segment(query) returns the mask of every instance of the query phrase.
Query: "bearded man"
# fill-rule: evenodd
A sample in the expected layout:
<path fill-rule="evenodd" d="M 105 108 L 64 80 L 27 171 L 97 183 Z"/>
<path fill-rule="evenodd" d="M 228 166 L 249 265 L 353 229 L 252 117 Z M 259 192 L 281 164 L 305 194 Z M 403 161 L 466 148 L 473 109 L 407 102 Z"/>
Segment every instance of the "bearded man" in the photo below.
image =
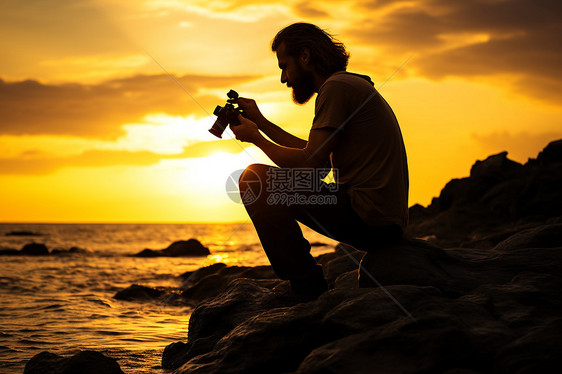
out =
<path fill-rule="evenodd" d="M 368 254 L 399 241 L 408 222 L 408 167 L 403 139 L 396 117 L 388 104 L 377 91 L 369 77 L 346 71 L 349 56 L 344 45 L 319 27 L 306 23 L 295 23 L 279 31 L 271 44 L 281 70 L 281 83 L 292 89 L 295 104 L 306 104 L 316 92 L 315 114 L 307 141 L 295 136 L 266 119 L 253 99 L 241 98 L 231 100 L 244 110 L 244 117 L 240 116 L 241 125 L 230 127 L 238 140 L 252 143 L 261 149 L 278 167 L 254 163 L 244 170 L 238 182 L 243 201 L 274 271 L 282 279 L 290 281 L 292 292 L 314 298 L 329 289 L 322 269 L 310 253 L 310 244 L 303 236 L 299 222 L 318 232 L 335 240 L 346 243 Z M 333 172 L 334 183 L 326 183 L 323 179 L 327 165 Z"/>

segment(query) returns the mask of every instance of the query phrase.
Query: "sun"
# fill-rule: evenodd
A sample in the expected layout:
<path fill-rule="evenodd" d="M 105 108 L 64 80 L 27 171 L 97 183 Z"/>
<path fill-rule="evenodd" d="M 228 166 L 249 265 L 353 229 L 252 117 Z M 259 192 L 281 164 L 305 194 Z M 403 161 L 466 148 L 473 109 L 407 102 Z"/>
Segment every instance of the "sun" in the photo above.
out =
<path fill-rule="evenodd" d="M 204 202 L 208 204 L 233 203 L 229 197 L 237 190 L 238 177 L 249 164 L 257 162 L 244 152 L 236 153 L 235 154 L 217 151 L 205 157 L 180 159 L 167 161 L 169 173 L 165 176 L 168 183 L 164 183 L 166 191 L 175 191 L 179 194 L 189 191 L 191 196 L 197 197 L 198 202 Z"/>
<path fill-rule="evenodd" d="M 249 165 L 248 161 L 243 160 L 238 154 L 232 154 L 224 152 L 216 152 L 206 157 L 202 158 L 192 170 L 199 176 L 200 185 L 213 190 L 217 185 L 223 188 L 230 175 L 235 174 Z"/>

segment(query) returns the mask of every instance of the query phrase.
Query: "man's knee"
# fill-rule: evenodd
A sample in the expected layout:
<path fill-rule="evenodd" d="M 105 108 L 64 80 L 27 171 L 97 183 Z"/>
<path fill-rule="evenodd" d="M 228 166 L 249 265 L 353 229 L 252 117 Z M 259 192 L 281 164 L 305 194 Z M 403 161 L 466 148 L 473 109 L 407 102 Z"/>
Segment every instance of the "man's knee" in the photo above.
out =
<path fill-rule="evenodd" d="M 248 182 L 261 181 L 265 183 L 267 179 L 267 171 L 273 166 L 262 164 L 251 164 L 245 168 L 245 169 L 241 174 L 239 178 L 239 186 Z"/>
<path fill-rule="evenodd" d="M 264 189 L 265 191 L 268 176 L 268 172 L 273 166 L 261 164 L 251 164 L 242 173 L 239 178 L 239 183 L 238 187 L 241 195 L 242 202 L 247 206 L 257 202 L 260 198 L 264 198 Z"/>

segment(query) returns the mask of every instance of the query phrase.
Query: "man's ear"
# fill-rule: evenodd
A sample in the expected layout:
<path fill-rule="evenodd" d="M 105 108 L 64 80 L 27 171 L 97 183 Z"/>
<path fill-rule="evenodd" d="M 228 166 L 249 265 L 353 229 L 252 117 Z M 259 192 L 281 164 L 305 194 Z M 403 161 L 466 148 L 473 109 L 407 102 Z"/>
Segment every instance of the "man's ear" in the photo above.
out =
<path fill-rule="evenodd" d="M 302 48 L 301 51 L 299 59 L 302 64 L 304 65 L 308 65 L 310 62 L 310 50 L 307 48 Z"/>

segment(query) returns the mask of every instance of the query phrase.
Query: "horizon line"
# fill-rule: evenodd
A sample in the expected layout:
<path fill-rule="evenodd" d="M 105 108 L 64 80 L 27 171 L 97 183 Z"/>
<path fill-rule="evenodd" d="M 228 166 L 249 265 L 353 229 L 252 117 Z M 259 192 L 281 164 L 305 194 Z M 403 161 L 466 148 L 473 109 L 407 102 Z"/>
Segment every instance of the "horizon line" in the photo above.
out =
<path fill-rule="evenodd" d="M 248 221 L 242 220 L 238 221 L 135 221 L 69 221 L 22 221 L 18 222 L 6 221 L 0 221 L 0 225 L 9 224 L 15 225 L 20 224 L 87 224 L 116 224 L 114 225 L 123 224 L 189 224 L 238 224 L 245 223 Z"/>

